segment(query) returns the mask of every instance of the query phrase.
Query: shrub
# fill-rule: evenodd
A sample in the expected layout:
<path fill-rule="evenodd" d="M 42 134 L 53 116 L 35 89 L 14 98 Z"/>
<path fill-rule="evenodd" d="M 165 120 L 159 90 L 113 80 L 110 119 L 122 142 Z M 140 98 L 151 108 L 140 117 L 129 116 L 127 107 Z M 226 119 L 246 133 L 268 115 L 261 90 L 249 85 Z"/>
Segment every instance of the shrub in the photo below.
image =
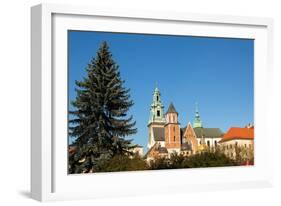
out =
<path fill-rule="evenodd" d="M 216 151 L 212 152 L 213 151 L 207 151 L 197 154 L 196 154 L 185 159 L 182 163 L 182 167 L 185 168 L 191 168 L 210 167 L 214 167 L 233 166 L 237 166 L 236 162 L 233 160 L 229 158 L 224 154 L 220 152 Z"/>
<path fill-rule="evenodd" d="M 144 170 L 148 169 L 148 166 L 145 160 L 137 155 L 130 157 L 126 155 L 116 155 L 109 160 L 101 162 L 96 166 L 94 172 L 108 172 L 127 171 L 133 171 Z"/>
<path fill-rule="evenodd" d="M 161 169 L 168 169 L 189 168 L 193 168 L 210 167 L 214 167 L 233 166 L 237 166 L 238 164 L 233 160 L 227 157 L 225 154 L 218 151 L 206 151 L 201 153 L 200 153 L 190 156 L 184 156 L 180 154 L 175 153 L 171 154 L 170 158 L 160 158 L 156 159 L 150 163 L 149 168 L 150 169 L 154 170 Z"/>
<path fill-rule="evenodd" d="M 162 157 L 160 158 L 161 157 L 157 158 L 156 159 L 149 162 L 149 168 L 147 169 L 153 170 L 166 169 L 170 169 L 170 166 L 167 158 Z"/>

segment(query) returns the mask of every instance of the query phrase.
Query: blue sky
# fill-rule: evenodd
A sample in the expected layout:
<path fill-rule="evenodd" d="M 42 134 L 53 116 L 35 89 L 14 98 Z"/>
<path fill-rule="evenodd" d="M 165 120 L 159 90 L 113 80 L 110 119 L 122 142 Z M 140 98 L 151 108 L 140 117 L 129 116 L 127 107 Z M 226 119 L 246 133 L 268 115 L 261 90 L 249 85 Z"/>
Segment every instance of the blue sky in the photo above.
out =
<path fill-rule="evenodd" d="M 161 98 L 166 110 L 172 101 L 179 114 L 179 120 L 183 128 L 189 121 L 193 123 L 195 111 L 195 103 L 198 102 L 199 110 L 204 127 L 219 127 L 224 133 L 232 126 L 244 127 L 247 123 L 253 123 L 253 104 L 254 40 L 244 39 L 216 38 L 184 36 L 152 35 L 77 31 L 69 31 L 68 35 L 69 57 L 69 101 L 74 100 L 76 95 L 75 90 L 75 80 L 81 80 L 86 74 L 85 69 L 91 58 L 96 56 L 97 51 L 102 41 L 107 41 L 114 59 L 120 67 L 121 77 L 125 82 L 125 86 L 131 90 L 131 97 L 135 103 L 128 113 L 133 115 L 139 133 L 132 136 L 134 142 L 146 147 L 148 138 L 147 125 L 149 117 L 149 108 L 152 101 L 152 95 L 157 82 L 161 94 Z"/>

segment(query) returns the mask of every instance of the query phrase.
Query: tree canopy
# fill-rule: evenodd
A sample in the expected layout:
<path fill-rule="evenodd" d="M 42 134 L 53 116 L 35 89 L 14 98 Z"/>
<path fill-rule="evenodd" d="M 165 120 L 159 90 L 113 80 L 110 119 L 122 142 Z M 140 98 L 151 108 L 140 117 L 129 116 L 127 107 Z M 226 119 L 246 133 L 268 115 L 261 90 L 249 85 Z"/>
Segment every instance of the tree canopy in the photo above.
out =
<path fill-rule="evenodd" d="M 133 102 L 130 98 L 129 89 L 124 88 L 124 82 L 120 75 L 119 67 L 113 59 L 107 43 L 102 42 L 96 56 L 92 58 L 86 69 L 87 75 L 80 81 L 76 81 L 76 99 L 70 103 L 75 109 L 69 112 L 71 118 L 69 118 L 69 135 L 75 140 L 72 146 L 75 147 L 76 152 L 69 156 L 69 173 L 91 172 L 95 166 L 104 160 L 108 160 L 115 155 L 122 155 L 130 152 L 131 144 L 131 140 L 126 139 L 126 137 L 135 134 L 137 131 L 133 117 L 128 115 L 129 108 L 133 106 Z"/>

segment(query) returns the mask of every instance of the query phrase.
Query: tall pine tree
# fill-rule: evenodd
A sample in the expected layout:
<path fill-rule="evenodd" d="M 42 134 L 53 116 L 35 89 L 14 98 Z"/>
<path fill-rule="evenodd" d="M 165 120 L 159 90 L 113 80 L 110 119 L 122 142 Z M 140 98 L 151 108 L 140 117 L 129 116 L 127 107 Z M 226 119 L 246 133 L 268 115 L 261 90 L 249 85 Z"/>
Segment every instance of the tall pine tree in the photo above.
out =
<path fill-rule="evenodd" d="M 136 133 L 135 123 L 132 116 L 128 117 L 127 112 L 134 102 L 130 99 L 129 90 L 123 87 L 124 82 L 121 78 L 118 66 L 113 60 L 112 55 L 106 42 L 103 42 L 100 47 L 95 58 L 91 60 L 86 69 L 88 75 L 81 81 L 76 81 L 76 91 L 77 95 L 75 101 L 71 102 L 75 110 L 69 113 L 75 118 L 69 119 L 69 135 L 76 138 L 73 144 L 76 152 L 69 155 L 69 173 L 94 172 L 99 163 L 103 161 L 111 158 L 115 155 L 124 155 L 128 154 L 131 147 L 131 140 L 127 140 L 126 137 Z"/>

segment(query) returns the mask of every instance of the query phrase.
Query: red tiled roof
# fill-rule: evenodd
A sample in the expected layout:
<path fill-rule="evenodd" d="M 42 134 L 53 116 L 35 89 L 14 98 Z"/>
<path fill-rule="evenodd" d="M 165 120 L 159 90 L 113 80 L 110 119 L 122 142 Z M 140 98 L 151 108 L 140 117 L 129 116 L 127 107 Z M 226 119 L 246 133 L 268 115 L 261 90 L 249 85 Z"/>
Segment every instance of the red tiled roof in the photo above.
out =
<path fill-rule="evenodd" d="M 235 139 L 254 139 L 254 127 L 249 128 L 245 128 L 231 127 L 226 134 L 225 133 L 221 141 L 222 142 Z"/>

